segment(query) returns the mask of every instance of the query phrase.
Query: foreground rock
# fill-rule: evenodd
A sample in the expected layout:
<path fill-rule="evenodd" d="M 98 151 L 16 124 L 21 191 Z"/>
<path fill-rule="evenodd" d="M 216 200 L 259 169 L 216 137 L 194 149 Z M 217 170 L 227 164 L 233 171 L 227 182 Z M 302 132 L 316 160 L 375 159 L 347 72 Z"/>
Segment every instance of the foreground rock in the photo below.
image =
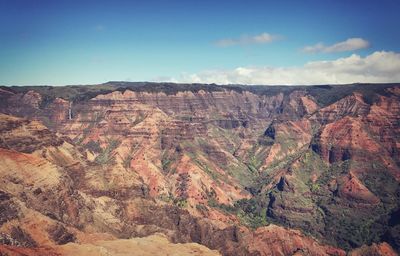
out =
<path fill-rule="evenodd" d="M 136 256 L 167 255 L 176 256 L 180 255 L 211 256 L 221 255 L 216 251 L 212 251 L 206 247 L 194 243 L 182 244 L 174 244 L 168 241 L 164 236 L 156 235 L 147 237 L 122 240 L 98 241 L 89 244 L 85 243 L 81 244 L 71 243 L 64 245 L 51 248 L 40 248 L 34 249 L 24 248 L 20 248 L 9 246 L 0 246 L 0 253 L 11 256 L 33 255 L 50 256 L 56 255 L 65 256 L 131 256 L 129 255 Z"/>

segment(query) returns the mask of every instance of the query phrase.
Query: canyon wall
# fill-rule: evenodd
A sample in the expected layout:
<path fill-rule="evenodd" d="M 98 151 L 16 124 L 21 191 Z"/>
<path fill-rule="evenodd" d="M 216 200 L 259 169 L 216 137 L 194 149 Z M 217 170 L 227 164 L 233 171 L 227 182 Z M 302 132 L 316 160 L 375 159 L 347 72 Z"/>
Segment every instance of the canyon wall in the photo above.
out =
<path fill-rule="evenodd" d="M 227 255 L 341 255 L 356 248 L 353 255 L 370 250 L 382 254 L 399 248 L 399 224 L 396 220 L 400 199 L 399 139 L 400 129 L 400 94 L 398 85 L 387 85 L 382 89 L 366 85 L 365 89 L 352 91 L 332 102 L 321 95 L 315 94 L 315 90 L 328 90 L 324 87 L 283 89 L 268 93 L 259 89 L 238 90 L 227 87 L 211 89 L 148 92 L 131 88 L 95 92 L 89 97 L 84 94 L 63 97 L 62 87 L 59 95 L 49 97 L 48 89 L 34 87 L 20 90 L 4 87 L 0 90 L 0 114 L 1 196 L 1 203 L 5 213 L 1 215 L 0 241 L 8 246 L 0 250 L 16 250 L 21 247 L 37 248 L 50 247 L 57 253 L 64 248 L 56 246 L 68 243 L 89 243 L 95 246 L 102 240 L 128 239 L 162 233 L 173 243 L 199 243 Z"/>

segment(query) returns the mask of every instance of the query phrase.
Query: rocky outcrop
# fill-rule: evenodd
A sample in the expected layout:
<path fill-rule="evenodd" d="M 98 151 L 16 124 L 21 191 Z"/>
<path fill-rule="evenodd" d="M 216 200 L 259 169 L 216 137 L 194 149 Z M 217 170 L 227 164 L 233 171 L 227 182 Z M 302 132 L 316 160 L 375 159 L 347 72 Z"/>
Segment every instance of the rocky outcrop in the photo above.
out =
<path fill-rule="evenodd" d="M 375 243 L 370 246 L 362 246 L 361 248 L 357 249 L 354 250 L 349 253 L 350 256 L 377 256 L 394 256 L 398 255 L 389 244 L 386 243 L 376 244 Z"/>
<path fill-rule="evenodd" d="M 2 148 L 11 149 L 22 152 L 29 153 L 41 148 L 48 146 L 60 146 L 63 142 L 61 139 L 53 137 L 51 132 L 43 125 L 37 121 L 32 121 L 21 119 L 16 118 L 8 115 L 0 114 L 0 147 Z"/>
<path fill-rule="evenodd" d="M 90 243 L 79 244 L 73 243 L 61 246 L 57 246 L 52 248 L 24 248 L 0 245 L 0 253 L 7 255 L 13 255 L 18 256 L 22 255 L 61 256 L 95 256 L 118 255 L 122 256 L 135 255 L 141 256 L 148 255 L 186 255 L 209 256 L 213 256 L 220 255 L 217 251 L 213 251 L 201 245 L 192 243 L 182 244 L 174 244 L 168 241 L 164 236 L 158 235 L 155 235 L 143 238 L 124 239 L 104 241 L 94 241 Z"/>
<path fill-rule="evenodd" d="M 358 93 L 353 93 L 353 94 L 342 99 L 326 107 L 321 109 L 310 118 L 316 120 L 322 124 L 326 124 L 340 119 L 346 116 L 356 117 L 359 116 L 365 116 L 369 111 L 370 106 L 364 102 L 362 94 Z"/>
<path fill-rule="evenodd" d="M 330 255 L 343 256 L 347 254 L 344 251 L 333 247 L 320 245 L 316 240 L 306 237 L 298 231 L 294 230 L 289 230 L 273 225 L 269 225 L 269 226 L 257 229 L 251 237 L 251 242 L 249 242 L 249 253 L 265 255 Z"/>
<path fill-rule="evenodd" d="M 342 179 L 339 184 L 338 193 L 338 195 L 347 199 L 350 201 L 365 203 L 370 204 L 378 204 L 380 201 L 378 197 L 376 196 L 366 187 L 362 183 L 355 175 L 350 172 L 348 176 L 342 178 Z"/>

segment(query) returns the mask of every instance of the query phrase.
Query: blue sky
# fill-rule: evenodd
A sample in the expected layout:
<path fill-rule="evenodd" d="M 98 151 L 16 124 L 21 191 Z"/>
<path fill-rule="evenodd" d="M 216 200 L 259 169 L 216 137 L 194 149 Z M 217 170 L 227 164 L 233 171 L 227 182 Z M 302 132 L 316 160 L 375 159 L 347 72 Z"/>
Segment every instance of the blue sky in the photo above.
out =
<path fill-rule="evenodd" d="M 47 84 L 51 85 L 100 83 L 112 80 L 237 83 L 296 84 L 296 75 L 299 84 L 357 82 L 374 82 L 399 81 L 400 65 L 400 20 L 398 16 L 400 0 L 363 1 L 359 0 L 249 1 L 169 1 L 92 1 L 0 0 L 0 84 L 8 85 Z M 357 71 L 344 72 L 341 67 Z M 327 62 L 331 67 L 327 70 Z M 318 75 L 310 78 L 313 73 Z"/>

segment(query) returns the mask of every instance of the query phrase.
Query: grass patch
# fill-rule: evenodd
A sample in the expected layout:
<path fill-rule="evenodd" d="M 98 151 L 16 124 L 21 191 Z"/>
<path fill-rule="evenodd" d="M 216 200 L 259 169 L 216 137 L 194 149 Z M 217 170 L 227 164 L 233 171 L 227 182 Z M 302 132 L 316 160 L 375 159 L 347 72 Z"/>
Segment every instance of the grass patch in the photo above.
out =
<path fill-rule="evenodd" d="M 95 163 L 103 165 L 104 164 L 112 164 L 114 161 L 115 160 L 113 155 L 112 154 L 113 151 L 119 146 L 121 142 L 118 140 L 110 140 L 108 143 L 107 147 L 96 157 L 94 161 Z"/>

